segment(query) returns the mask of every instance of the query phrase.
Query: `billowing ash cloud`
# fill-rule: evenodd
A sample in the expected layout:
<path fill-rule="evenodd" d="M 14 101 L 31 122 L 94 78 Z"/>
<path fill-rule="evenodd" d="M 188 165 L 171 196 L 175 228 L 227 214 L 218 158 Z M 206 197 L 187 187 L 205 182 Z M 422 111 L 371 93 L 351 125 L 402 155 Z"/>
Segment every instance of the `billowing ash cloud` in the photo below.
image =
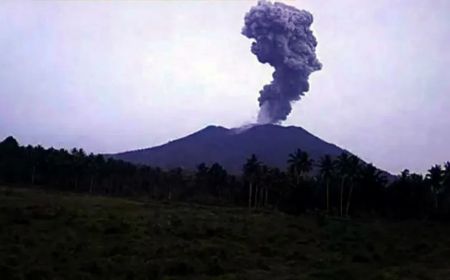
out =
<path fill-rule="evenodd" d="M 291 111 L 291 102 L 299 100 L 302 95 L 309 90 L 308 78 L 311 73 L 321 69 L 322 65 L 316 57 L 315 50 L 317 42 L 310 28 L 314 17 L 308 12 L 281 3 L 260 1 L 245 15 L 245 25 L 242 30 L 242 35 L 256 40 L 252 44 L 251 50 L 261 63 L 268 63 L 275 68 L 273 75 L 273 81 L 261 89 L 259 99 L 260 111 L 258 117 L 258 123 L 278 123 L 286 119 Z"/>

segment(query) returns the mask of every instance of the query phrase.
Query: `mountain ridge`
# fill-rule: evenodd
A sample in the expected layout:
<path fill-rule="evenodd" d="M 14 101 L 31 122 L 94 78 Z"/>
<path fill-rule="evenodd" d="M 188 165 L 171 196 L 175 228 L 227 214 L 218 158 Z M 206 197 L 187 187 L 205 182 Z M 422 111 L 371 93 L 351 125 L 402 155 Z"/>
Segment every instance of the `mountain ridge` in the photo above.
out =
<path fill-rule="evenodd" d="M 263 125 L 251 125 L 247 127 L 235 128 L 227 128 L 216 125 L 210 125 L 186 136 L 173 140 L 161 145 L 109 155 L 110 157 L 134 163 L 160 167 L 166 169 L 179 167 L 194 170 L 198 164 L 203 163 L 208 164 L 219 163 L 231 173 L 241 173 L 242 166 L 251 154 L 256 154 L 261 161 L 269 166 L 277 167 L 283 170 L 287 167 L 288 155 L 298 149 L 306 151 L 316 161 L 323 155 L 328 154 L 334 157 L 339 155 L 343 152 L 350 153 L 350 152 L 331 143 L 325 141 L 300 127 L 294 126 L 284 126 L 269 124 Z"/>

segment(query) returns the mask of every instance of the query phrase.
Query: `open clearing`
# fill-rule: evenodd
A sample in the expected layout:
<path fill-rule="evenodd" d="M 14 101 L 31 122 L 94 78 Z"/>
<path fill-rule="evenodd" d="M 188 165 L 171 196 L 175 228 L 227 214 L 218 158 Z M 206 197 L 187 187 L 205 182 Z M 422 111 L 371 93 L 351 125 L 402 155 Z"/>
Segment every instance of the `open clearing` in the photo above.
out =
<path fill-rule="evenodd" d="M 123 199 L 48 192 L 26 189 L 16 189 L 1 187 L 0 192 L 0 279 L 346 279 L 450 279 L 450 227 L 444 224 L 422 221 L 405 221 L 401 222 L 342 220 L 306 215 L 297 217 L 271 211 L 254 211 L 250 213 L 245 209 L 193 205 L 170 202 L 141 202 Z"/>

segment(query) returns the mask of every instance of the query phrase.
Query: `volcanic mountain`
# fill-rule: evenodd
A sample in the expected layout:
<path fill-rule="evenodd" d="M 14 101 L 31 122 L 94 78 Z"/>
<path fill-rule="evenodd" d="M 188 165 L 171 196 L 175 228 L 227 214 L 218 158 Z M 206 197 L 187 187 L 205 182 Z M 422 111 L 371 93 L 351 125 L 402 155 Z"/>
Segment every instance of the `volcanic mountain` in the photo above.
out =
<path fill-rule="evenodd" d="M 230 172 L 236 174 L 241 173 L 242 167 L 248 157 L 252 154 L 257 155 L 258 159 L 268 166 L 277 167 L 283 170 L 286 169 L 288 156 L 299 148 L 307 153 L 315 160 L 326 154 L 336 156 L 346 151 L 315 136 L 300 127 L 290 126 L 286 127 L 277 125 L 269 124 L 265 125 L 256 125 L 248 128 L 230 129 L 219 126 L 209 126 L 188 136 L 172 141 L 160 146 L 110 155 L 111 157 L 134 163 L 160 167 L 165 169 L 179 167 L 193 171 L 199 163 L 204 163 L 209 165 L 217 162 Z"/>

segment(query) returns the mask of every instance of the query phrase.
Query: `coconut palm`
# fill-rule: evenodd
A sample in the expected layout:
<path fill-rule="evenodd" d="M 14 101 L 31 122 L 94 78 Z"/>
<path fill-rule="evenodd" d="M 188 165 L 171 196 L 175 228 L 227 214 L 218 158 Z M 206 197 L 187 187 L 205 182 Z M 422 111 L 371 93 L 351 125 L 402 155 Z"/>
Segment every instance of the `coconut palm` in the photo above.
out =
<path fill-rule="evenodd" d="M 301 149 L 296 149 L 295 153 L 289 154 L 288 164 L 290 173 L 294 176 L 296 184 L 297 185 L 299 185 L 301 180 L 305 174 L 309 173 L 312 169 L 314 160 L 309 157 L 309 155 L 305 152 L 301 151 Z"/>
<path fill-rule="evenodd" d="M 443 184 L 446 189 L 450 188 L 450 161 L 449 161 L 444 164 L 444 173 Z"/>
<path fill-rule="evenodd" d="M 329 196 L 330 198 L 329 191 L 330 182 L 331 180 L 334 172 L 335 164 L 330 155 L 325 155 L 325 156 L 321 158 L 319 165 L 319 170 L 320 176 L 323 181 L 325 181 L 326 187 L 326 209 L 327 213 L 329 213 L 329 209 L 330 201 Z"/>
<path fill-rule="evenodd" d="M 361 167 L 361 163 L 358 157 L 352 155 L 349 157 L 348 166 L 348 173 L 347 175 L 349 183 L 349 189 L 346 207 L 346 216 L 348 216 L 350 207 L 353 190 L 354 186 L 355 180 L 359 176 Z"/>
<path fill-rule="evenodd" d="M 216 163 L 215 163 L 209 168 L 208 172 L 209 182 L 210 183 L 212 188 L 213 188 L 214 195 L 218 196 L 220 200 L 222 195 L 224 185 L 226 184 L 227 177 L 228 175 L 226 171 L 220 164 Z"/>
<path fill-rule="evenodd" d="M 251 208 L 252 204 L 252 196 L 253 186 L 256 183 L 261 164 L 260 163 L 257 158 L 255 154 L 252 154 L 250 158 L 249 157 L 243 167 L 244 178 L 245 177 L 249 183 L 249 190 L 248 205 L 249 209 Z"/>
<path fill-rule="evenodd" d="M 338 173 L 340 178 L 341 178 L 340 189 L 340 197 L 339 208 L 340 216 L 343 216 L 343 201 L 344 189 L 345 183 L 350 172 L 349 170 L 350 168 L 350 162 L 348 153 L 343 152 L 342 154 L 338 156 L 336 164 Z"/>
<path fill-rule="evenodd" d="M 360 192 L 366 202 L 364 206 L 367 209 L 371 210 L 375 210 L 380 208 L 379 201 L 382 200 L 382 196 L 387 180 L 385 174 L 372 164 L 361 165 L 360 175 L 358 179 L 358 184 L 364 188 Z"/>
<path fill-rule="evenodd" d="M 430 184 L 432 192 L 434 196 L 435 203 L 435 207 L 437 210 L 438 206 L 438 197 L 441 191 L 443 184 L 444 175 L 444 171 L 442 169 L 441 165 L 435 165 L 429 169 L 427 174 L 426 177 L 428 180 Z"/>
<path fill-rule="evenodd" d="M 410 171 L 408 169 L 404 169 L 401 173 L 400 176 L 400 180 L 405 181 L 407 181 L 410 175 Z"/>

